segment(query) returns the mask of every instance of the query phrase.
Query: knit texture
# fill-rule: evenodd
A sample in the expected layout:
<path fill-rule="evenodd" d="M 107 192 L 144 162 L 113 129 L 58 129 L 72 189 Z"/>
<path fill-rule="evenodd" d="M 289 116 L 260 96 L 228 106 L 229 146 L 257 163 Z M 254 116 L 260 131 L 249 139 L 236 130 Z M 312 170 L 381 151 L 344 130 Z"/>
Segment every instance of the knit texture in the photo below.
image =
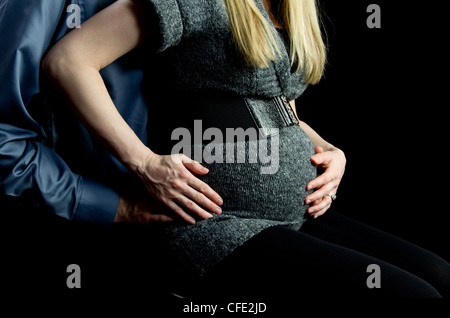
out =
<path fill-rule="evenodd" d="M 180 270 L 194 277 L 202 275 L 235 249 L 256 234 L 269 227 L 276 225 L 284 225 L 299 229 L 304 221 L 306 210 L 308 206 L 304 204 L 304 199 L 310 192 L 306 191 L 306 184 L 316 177 L 316 169 L 309 159 L 314 153 L 313 146 L 309 138 L 298 125 L 280 128 L 278 136 L 280 142 L 274 144 L 279 147 L 278 170 L 273 174 L 261 174 L 260 168 L 268 164 L 259 162 L 249 163 L 248 156 L 252 149 L 259 149 L 261 143 L 267 143 L 267 149 L 269 153 L 273 150 L 271 136 L 267 140 L 238 142 L 233 144 L 222 144 L 217 149 L 234 149 L 234 162 L 226 161 L 224 150 L 223 163 L 203 164 L 211 170 L 207 175 L 199 177 L 219 193 L 224 201 L 222 214 L 206 220 L 200 221 L 193 225 L 174 223 L 164 225 L 165 240 L 169 241 L 182 267 Z M 244 163 L 238 163 L 238 154 L 245 151 L 247 157 Z"/>
<path fill-rule="evenodd" d="M 222 0 L 150 0 L 153 16 L 149 18 L 157 22 L 158 30 L 153 30 L 160 35 L 160 44 L 157 50 L 166 65 L 160 84 L 163 89 L 169 89 L 173 91 L 190 91 L 213 90 L 232 93 L 245 96 L 274 97 L 283 94 L 291 100 L 301 96 L 307 85 L 303 82 L 302 73 L 291 73 L 290 60 L 287 50 L 283 51 L 281 57 L 266 68 L 257 68 L 244 65 L 241 57 L 232 43 L 232 35 L 226 9 Z M 275 31 L 275 27 L 271 24 L 281 48 L 285 46 L 282 37 Z M 266 19 L 271 22 L 260 0 L 256 2 Z"/>
<path fill-rule="evenodd" d="M 194 226 L 183 223 L 167 223 L 157 225 L 161 231 L 161 242 L 168 243 L 168 250 L 177 260 L 180 274 L 195 278 L 203 275 L 221 260 L 256 234 L 271 226 L 284 225 L 298 229 L 302 225 L 307 207 L 303 202 L 307 195 L 306 184 L 316 177 L 316 169 L 309 160 L 314 153 L 314 148 L 309 138 L 299 126 L 283 126 L 276 136 L 270 136 L 266 139 L 267 152 L 278 150 L 277 172 L 266 174 L 260 173 L 269 164 L 262 161 L 252 162 L 247 155 L 264 144 L 257 140 L 216 145 L 214 155 L 223 155 L 223 163 L 214 162 L 206 165 L 211 171 L 206 175 L 200 177 L 224 198 L 223 213 L 208 220 L 199 220 Z M 241 57 L 232 43 L 232 36 L 225 6 L 222 0 L 149 0 L 158 30 L 153 30 L 160 35 L 160 44 L 150 62 L 156 67 L 149 67 L 157 80 L 152 88 L 170 101 L 170 96 L 214 91 L 243 97 L 268 98 L 284 95 L 290 100 L 298 98 L 306 87 L 299 73 L 292 74 L 288 52 L 284 51 L 279 59 L 266 68 L 257 68 L 244 65 Z M 256 104 L 253 114 L 258 125 L 280 125 L 279 114 Z M 265 18 L 271 22 L 260 0 L 256 1 Z M 248 157 L 242 163 L 239 157 L 244 151 Z M 231 162 L 227 158 L 230 148 L 234 151 Z M 169 105 L 164 106 L 173 107 L 173 116 L 177 116 L 176 105 Z M 280 47 L 284 47 L 282 37 L 277 34 Z M 164 125 L 171 125 L 170 115 Z M 156 110 L 162 104 L 155 104 Z M 263 128 L 279 128 L 268 126 Z M 159 74 L 157 69 L 163 69 Z"/>

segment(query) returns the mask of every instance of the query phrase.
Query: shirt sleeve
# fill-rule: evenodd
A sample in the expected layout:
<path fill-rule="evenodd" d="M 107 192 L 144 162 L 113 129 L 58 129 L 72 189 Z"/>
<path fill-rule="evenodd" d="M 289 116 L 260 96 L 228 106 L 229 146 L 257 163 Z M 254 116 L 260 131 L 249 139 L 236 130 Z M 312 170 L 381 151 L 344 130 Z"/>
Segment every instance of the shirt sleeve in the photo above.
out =
<path fill-rule="evenodd" d="M 175 46 L 181 41 L 183 34 L 183 20 L 177 0 L 149 0 L 155 19 L 155 32 L 160 37 L 159 46 L 156 50 L 157 52 L 161 52 L 173 46 Z"/>
<path fill-rule="evenodd" d="M 119 200 L 119 195 L 111 189 L 97 182 L 73 173 L 64 160 L 51 148 L 42 143 L 41 131 L 38 124 L 29 113 L 27 108 L 40 93 L 39 76 L 40 62 L 51 42 L 55 32 L 66 9 L 67 1 L 43 1 L 12 0 L 0 2 L 0 32 L 2 39 L 0 50 L 2 61 L 0 68 L 0 201 L 2 196 L 18 198 L 21 203 L 52 212 L 67 219 L 106 224 L 113 223 Z"/>

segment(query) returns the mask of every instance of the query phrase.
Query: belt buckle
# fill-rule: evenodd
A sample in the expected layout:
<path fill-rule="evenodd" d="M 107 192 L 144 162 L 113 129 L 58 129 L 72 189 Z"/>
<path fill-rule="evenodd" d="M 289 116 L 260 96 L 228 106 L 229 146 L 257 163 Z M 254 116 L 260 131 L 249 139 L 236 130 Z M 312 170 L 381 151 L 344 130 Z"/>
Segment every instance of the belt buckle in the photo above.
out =
<path fill-rule="evenodd" d="M 274 98 L 274 101 L 282 117 L 285 122 L 286 126 L 298 125 L 300 123 L 299 122 L 291 106 L 286 97 L 286 96 L 282 95 Z"/>

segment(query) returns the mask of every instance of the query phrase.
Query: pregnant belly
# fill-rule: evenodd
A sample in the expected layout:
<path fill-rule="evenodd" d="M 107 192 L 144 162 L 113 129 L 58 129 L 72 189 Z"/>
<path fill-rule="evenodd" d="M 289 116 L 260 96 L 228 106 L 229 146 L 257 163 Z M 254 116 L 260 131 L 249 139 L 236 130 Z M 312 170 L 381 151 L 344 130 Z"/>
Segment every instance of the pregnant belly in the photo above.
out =
<path fill-rule="evenodd" d="M 210 171 L 207 175 L 199 177 L 220 194 L 224 200 L 223 209 L 223 215 L 233 215 L 244 218 L 265 219 L 290 222 L 302 220 L 307 208 L 303 201 L 310 192 L 306 191 L 306 184 L 317 176 L 316 169 L 309 159 L 314 155 L 314 148 L 308 136 L 299 126 L 282 127 L 277 134 L 270 136 L 266 139 L 241 142 L 217 144 L 202 147 L 203 153 L 210 153 L 214 160 L 206 158 L 203 163 Z"/>

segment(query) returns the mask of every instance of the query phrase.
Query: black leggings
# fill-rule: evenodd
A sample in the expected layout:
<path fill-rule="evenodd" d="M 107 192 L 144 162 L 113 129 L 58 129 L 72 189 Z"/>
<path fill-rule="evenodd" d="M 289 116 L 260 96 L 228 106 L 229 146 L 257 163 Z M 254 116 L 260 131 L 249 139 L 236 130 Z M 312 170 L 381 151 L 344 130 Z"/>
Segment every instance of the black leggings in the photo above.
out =
<path fill-rule="evenodd" d="M 299 231 L 279 226 L 267 229 L 254 237 L 232 253 L 210 272 L 197 287 L 195 292 L 199 297 L 211 295 L 232 298 L 252 297 L 256 299 L 280 297 L 285 298 L 338 296 L 379 297 L 405 297 L 436 298 L 450 296 L 450 265 L 440 257 L 424 249 L 391 235 L 331 211 L 316 220 L 308 220 Z M 379 271 L 368 266 L 372 264 L 379 265 Z"/>

